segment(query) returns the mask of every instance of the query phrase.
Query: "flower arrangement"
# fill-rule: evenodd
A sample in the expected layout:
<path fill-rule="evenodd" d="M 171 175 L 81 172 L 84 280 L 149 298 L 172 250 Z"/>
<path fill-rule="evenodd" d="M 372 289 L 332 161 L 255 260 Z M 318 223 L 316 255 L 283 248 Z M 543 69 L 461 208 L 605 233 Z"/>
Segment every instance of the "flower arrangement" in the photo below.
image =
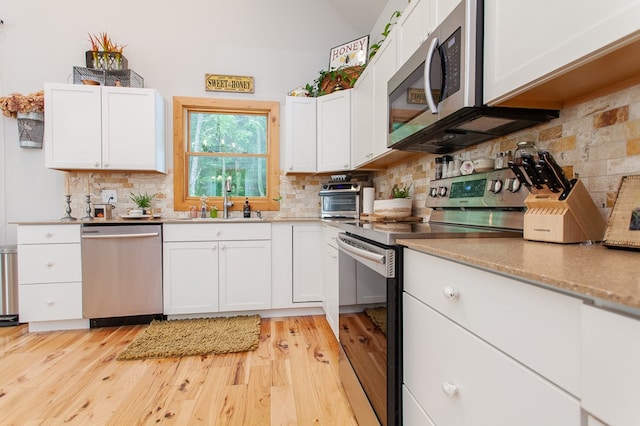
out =
<path fill-rule="evenodd" d="M 123 55 L 123 51 L 126 45 L 119 45 L 113 42 L 110 36 L 105 32 L 96 35 L 88 34 L 91 47 L 91 50 L 87 52 L 87 67 L 98 69 L 117 70 L 126 69 L 127 65 L 126 60 Z"/>
<path fill-rule="evenodd" d="M 38 91 L 28 95 L 24 95 L 17 93 L 13 93 L 8 96 L 0 98 L 0 108 L 4 116 L 16 118 L 18 113 L 39 112 L 44 112 L 44 91 Z"/>

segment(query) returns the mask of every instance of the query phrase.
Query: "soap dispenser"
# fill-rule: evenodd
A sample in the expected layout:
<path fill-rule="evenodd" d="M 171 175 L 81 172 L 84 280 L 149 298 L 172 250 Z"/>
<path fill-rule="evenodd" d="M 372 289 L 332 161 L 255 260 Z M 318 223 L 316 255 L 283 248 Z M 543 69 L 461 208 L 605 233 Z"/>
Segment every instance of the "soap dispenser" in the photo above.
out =
<path fill-rule="evenodd" d="M 248 199 L 248 197 L 246 197 L 245 202 L 243 209 L 243 217 L 246 218 L 250 218 L 251 208 L 250 210 L 250 205 Z"/>

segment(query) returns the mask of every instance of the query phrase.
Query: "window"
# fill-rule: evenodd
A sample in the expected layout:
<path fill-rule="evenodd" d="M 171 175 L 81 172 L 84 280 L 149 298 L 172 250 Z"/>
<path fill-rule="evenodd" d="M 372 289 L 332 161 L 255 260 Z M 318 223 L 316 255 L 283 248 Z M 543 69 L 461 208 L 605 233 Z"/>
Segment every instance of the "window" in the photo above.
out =
<path fill-rule="evenodd" d="M 199 206 L 201 196 L 207 196 L 209 205 L 216 205 L 221 211 L 225 178 L 230 177 L 232 186 L 228 196 L 235 205 L 230 210 L 241 210 L 247 196 L 254 210 L 279 210 L 279 203 L 275 201 L 279 178 L 279 103 L 266 101 L 247 101 L 223 99 L 173 97 L 174 124 L 174 210 L 187 210 L 192 206 Z"/>

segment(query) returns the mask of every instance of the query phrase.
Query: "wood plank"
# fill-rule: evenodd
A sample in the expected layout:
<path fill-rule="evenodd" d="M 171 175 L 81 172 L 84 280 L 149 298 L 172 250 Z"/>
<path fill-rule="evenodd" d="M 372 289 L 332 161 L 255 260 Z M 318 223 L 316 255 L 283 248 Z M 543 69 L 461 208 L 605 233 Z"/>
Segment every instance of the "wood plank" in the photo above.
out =
<path fill-rule="evenodd" d="M 323 316 L 262 319 L 260 345 L 255 352 L 209 356 L 127 361 L 116 361 L 115 357 L 145 326 L 132 326 L 58 332 L 29 333 L 26 325 L 0 328 L 0 410 L 3 414 L 3 424 L 38 425 L 79 424 L 105 425 L 116 424 L 271 424 L 286 425 L 319 423 L 326 424 L 354 424 L 353 415 L 333 365 L 337 360 L 337 342 Z"/>

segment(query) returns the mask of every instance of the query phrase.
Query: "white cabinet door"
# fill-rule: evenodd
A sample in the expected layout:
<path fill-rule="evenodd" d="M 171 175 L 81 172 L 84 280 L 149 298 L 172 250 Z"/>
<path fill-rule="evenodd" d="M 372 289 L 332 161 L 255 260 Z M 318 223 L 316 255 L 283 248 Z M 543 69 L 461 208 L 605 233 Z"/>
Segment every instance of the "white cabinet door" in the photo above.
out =
<path fill-rule="evenodd" d="M 298 97 L 288 96 L 286 99 L 286 147 L 285 172 L 316 172 L 317 162 L 317 148 L 316 143 L 317 133 L 316 122 L 317 118 L 316 107 L 316 98 L 312 97 Z"/>
<path fill-rule="evenodd" d="M 359 304 L 384 303 L 386 300 L 386 291 L 387 287 L 386 282 L 386 278 L 366 266 L 358 262 L 356 264 L 356 303 Z"/>
<path fill-rule="evenodd" d="M 436 27 L 442 23 L 446 18 L 461 1 L 468 1 L 466 0 L 431 0 L 432 2 L 431 8 L 432 16 L 435 16 L 435 19 L 431 18 L 432 29 Z"/>
<path fill-rule="evenodd" d="M 613 50 L 626 41 L 637 37 L 640 26 L 640 0 L 613 0 L 606 2 L 606 8 L 601 2 L 570 0 L 560 2 L 552 0 L 529 1 L 521 0 L 485 0 L 485 26 L 484 103 L 495 104 L 577 66 Z M 536 21 L 540 25 L 531 25 Z"/>
<path fill-rule="evenodd" d="M 323 303 L 327 321 L 337 339 L 338 337 L 338 332 L 339 296 L 339 274 L 338 257 L 339 253 L 336 244 L 336 240 L 339 229 L 329 225 L 324 225 L 323 229 L 324 249 L 325 247 L 324 264 L 325 271 L 324 278 Z"/>
<path fill-rule="evenodd" d="M 318 163 L 317 168 L 318 172 L 344 171 L 351 169 L 351 93 L 353 89 L 347 89 L 334 92 L 317 98 L 317 135 Z"/>
<path fill-rule="evenodd" d="M 307 225 L 293 225 L 293 302 L 321 302 L 323 298 L 323 286 L 324 272 L 322 259 L 324 255 L 322 231 L 322 225 L 311 224 Z"/>
<path fill-rule="evenodd" d="M 163 108 L 163 102 L 158 92 L 150 89 L 143 89 L 111 87 L 104 87 L 102 93 L 102 142 L 102 154 L 103 168 L 114 170 L 133 170 L 166 171 L 166 162 L 164 156 L 164 115 L 159 115 L 158 110 Z"/>
<path fill-rule="evenodd" d="M 396 29 L 394 28 L 389 34 L 378 52 L 374 58 L 374 77 L 373 126 L 372 157 L 375 158 L 391 150 L 387 146 L 387 141 L 389 132 L 388 119 L 388 94 L 387 85 L 388 81 L 393 75 L 397 69 L 397 60 Z"/>
<path fill-rule="evenodd" d="M 461 425 L 581 426 L 581 411 L 579 401 L 525 367 L 408 294 L 403 294 L 403 382 L 434 424 L 452 426 Z"/>
<path fill-rule="evenodd" d="M 165 147 L 164 102 L 158 92 L 152 89 L 144 89 L 45 83 L 45 100 L 47 107 L 45 111 L 45 167 L 68 170 L 83 169 L 135 170 L 166 172 Z"/>
<path fill-rule="evenodd" d="M 164 314 L 188 314 L 218 312 L 218 242 L 171 242 L 163 244 L 163 296 Z"/>
<path fill-rule="evenodd" d="M 352 163 L 355 168 L 366 163 L 372 159 L 373 155 L 373 147 L 372 147 L 374 136 L 373 122 L 374 100 L 374 68 L 372 64 L 369 64 L 359 77 L 354 87 L 352 94 L 352 123 L 353 127 L 352 140 Z"/>
<path fill-rule="evenodd" d="M 398 42 L 398 64 L 401 65 L 409 58 L 428 37 L 429 33 L 433 28 L 430 25 L 430 3 L 436 0 L 412 0 L 399 18 L 397 24 Z"/>
<path fill-rule="evenodd" d="M 101 88 L 96 86 L 61 84 L 55 84 L 45 83 L 45 139 L 44 146 L 46 167 L 58 169 L 91 169 L 100 168 L 102 163 L 101 150 Z"/>
<path fill-rule="evenodd" d="M 582 306 L 582 404 L 586 410 L 610 425 L 640 425 L 640 412 L 638 405 L 640 398 L 640 390 L 637 385 L 640 381 L 640 320 L 613 313 L 590 306 Z"/>
<path fill-rule="evenodd" d="M 220 268 L 219 294 L 220 298 L 219 303 L 220 311 L 236 311 L 260 309 L 271 309 L 271 242 L 266 240 L 256 241 L 221 241 L 219 254 Z"/>

